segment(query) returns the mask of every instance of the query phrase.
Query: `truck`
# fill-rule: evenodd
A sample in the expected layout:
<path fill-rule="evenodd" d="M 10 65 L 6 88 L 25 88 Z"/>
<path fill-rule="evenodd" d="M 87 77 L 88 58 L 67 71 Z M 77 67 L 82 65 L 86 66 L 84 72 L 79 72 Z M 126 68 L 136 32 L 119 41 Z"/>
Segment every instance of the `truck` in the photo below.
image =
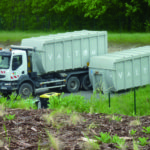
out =
<path fill-rule="evenodd" d="M 32 94 L 34 95 L 41 90 L 46 90 L 58 88 L 65 89 L 69 92 L 77 92 L 81 88 L 85 90 L 89 90 L 91 88 L 91 84 L 89 78 L 88 69 L 90 57 L 95 56 L 99 56 L 107 53 L 107 31 L 93 31 L 83 30 L 81 31 L 68 32 L 64 33 L 52 34 L 45 36 L 27 38 L 22 40 L 20 46 L 15 45 L 11 45 L 10 49 L 0 49 L 0 92 L 4 94 L 9 94 L 14 91 L 18 94 L 25 98 Z"/>

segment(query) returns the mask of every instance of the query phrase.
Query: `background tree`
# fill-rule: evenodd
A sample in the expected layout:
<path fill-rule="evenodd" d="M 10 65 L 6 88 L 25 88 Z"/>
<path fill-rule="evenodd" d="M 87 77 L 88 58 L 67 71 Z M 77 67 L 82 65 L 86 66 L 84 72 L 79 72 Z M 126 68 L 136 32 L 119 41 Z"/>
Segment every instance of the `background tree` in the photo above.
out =
<path fill-rule="evenodd" d="M 8 0 L 1 0 L 0 15 L 0 29 L 3 30 L 57 30 L 79 30 L 84 29 L 95 30 L 99 30 L 120 31 L 118 32 L 127 31 L 148 31 L 149 33 L 150 27 L 150 13 L 149 9 L 150 7 L 150 0 L 142 0 L 144 1 L 138 0 L 42 0 L 44 1 L 38 0 L 12 0 L 8 2 Z"/>

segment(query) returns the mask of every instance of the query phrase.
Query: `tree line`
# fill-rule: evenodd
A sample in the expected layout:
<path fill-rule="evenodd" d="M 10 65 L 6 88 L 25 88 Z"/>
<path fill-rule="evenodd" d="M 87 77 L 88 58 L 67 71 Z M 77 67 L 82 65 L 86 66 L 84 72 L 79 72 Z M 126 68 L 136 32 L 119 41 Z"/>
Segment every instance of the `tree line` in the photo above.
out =
<path fill-rule="evenodd" d="M 5 0 L 1 0 L 0 13 L 0 30 L 42 30 L 46 31 L 47 30 L 78 30 L 82 29 L 97 30 L 120 31 L 119 32 L 125 31 L 144 32 L 142 31 L 150 32 L 150 0 L 41 0 L 10 0 L 12 1 Z"/>

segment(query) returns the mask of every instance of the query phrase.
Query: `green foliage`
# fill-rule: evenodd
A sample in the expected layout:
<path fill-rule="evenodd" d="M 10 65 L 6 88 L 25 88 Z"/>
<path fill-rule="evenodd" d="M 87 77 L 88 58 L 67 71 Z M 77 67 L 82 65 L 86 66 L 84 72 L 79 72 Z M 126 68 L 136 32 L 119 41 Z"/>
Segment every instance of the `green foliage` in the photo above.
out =
<path fill-rule="evenodd" d="M 137 130 L 133 130 L 133 128 L 130 132 L 131 137 L 132 136 L 136 134 L 135 133 L 137 132 Z"/>
<path fill-rule="evenodd" d="M 87 108 L 86 107 L 87 104 L 86 101 L 83 96 L 78 95 L 74 95 L 72 94 L 69 96 L 67 96 L 63 97 L 64 94 L 63 94 L 59 97 L 54 97 L 50 98 L 49 103 L 48 105 L 50 109 L 59 109 L 63 107 L 68 109 L 67 113 L 68 112 L 69 113 L 70 112 L 71 114 L 71 111 L 84 112 L 88 112 Z"/>
<path fill-rule="evenodd" d="M 138 140 L 139 140 L 138 144 L 142 146 L 144 146 L 148 144 L 147 140 L 149 139 L 144 137 L 143 138 L 139 137 Z"/>
<path fill-rule="evenodd" d="M 116 147 L 120 149 L 121 148 L 122 149 L 125 145 L 125 140 L 116 135 L 115 135 L 111 137 L 110 134 L 111 133 L 104 132 L 106 133 L 100 132 L 100 138 L 99 136 L 95 136 L 95 138 L 101 142 L 106 143 L 113 143 L 117 144 Z"/>
<path fill-rule="evenodd" d="M 59 0 L 61 1 L 55 0 L 13 0 L 8 2 L 7 0 L 1 0 L 1 4 L 0 11 L 0 30 L 40 30 L 45 31 L 58 29 L 69 30 L 89 29 L 94 30 L 94 29 L 99 30 L 117 30 L 131 31 L 129 30 L 138 31 L 145 31 L 145 24 L 146 20 L 149 20 L 149 16 L 150 14 L 149 10 L 150 4 L 149 0 L 140 1 L 132 0 L 133 1 L 125 0 L 83 0 Z"/>
<path fill-rule="evenodd" d="M 112 120 L 121 121 L 122 119 L 121 115 L 120 117 L 118 116 L 113 115 L 111 119 L 109 120 Z"/>
<path fill-rule="evenodd" d="M 21 98 L 19 95 L 17 97 L 16 93 L 11 93 L 13 94 L 9 95 L 10 99 L 8 101 L 6 97 L 0 97 L 0 104 L 1 104 L 5 107 L 9 108 L 13 108 L 28 109 L 37 109 L 37 106 L 35 104 L 35 100 L 33 100 L 33 97 L 30 97 L 27 99 L 26 100 Z"/>
<path fill-rule="evenodd" d="M 125 147 L 125 139 L 120 138 L 120 137 L 115 134 L 112 138 L 111 143 L 116 143 L 118 145 L 116 147 L 120 149 L 124 149 L 122 148 Z"/>
<path fill-rule="evenodd" d="M 111 98 L 111 106 L 109 109 L 108 99 L 108 95 L 102 95 L 100 92 L 99 96 L 94 92 L 90 99 L 88 100 L 83 97 L 84 96 L 77 95 L 73 95 L 73 94 L 64 97 L 63 94 L 59 97 L 55 97 L 51 98 L 49 102 L 50 104 L 48 105 L 50 109 L 60 109 L 62 108 L 67 110 L 65 111 L 69 114 L 73 112 L 77 112 L 94 113 L 116 114 L 120 114 L 132 116 L 135 116 L 133 112 L 134 112 L 134 95 L 133 91 L 130 91 L 130 92 L 120 95 L 115 95 L 112 97 Z M 136 91 L 137 95 L 137 99 L 136 103 L 137 109 L 137 115 L 140 116 L 145 115 L 149 115 L 150 113 L 150 105 L 149 101 L 150 86 L 147 86 L 143 88 L 140 88 Z M 119 121 L 121 120 L 121 117 L 115 117 L 113 118 Z"/>
<path fill-rule="evenodd" d="M 119 136 L 118 137 L 116 133 L 112 138 L 111 142 L 113 143 L 117 143 L 118 145 L 122 145 L 120 144 L 124 145 L 125 144 L 125 140 L 121 138 Z"/>
<path fill-rule="evenodd" d="M 143 127 L 144 130 L 141 131 L 149 134 L 150 132 L 150 126 L 148 127 Z"/>
<path fill-rule="evenodd" d="M 100 138 L 99 136 L 95 136 L 96 139 L 104 143 L 110 143 L 111 142 L 111 138 L 110 133 L 105 132 L 107 133 L 100 132 Z"/>
<path fill-rule="evenodd" d="M 14 115 L 8 114 L 10 115 L 5 115 L 5 118 L 9 120 L 13 120 L 15 117 L 15 113 Z"/>

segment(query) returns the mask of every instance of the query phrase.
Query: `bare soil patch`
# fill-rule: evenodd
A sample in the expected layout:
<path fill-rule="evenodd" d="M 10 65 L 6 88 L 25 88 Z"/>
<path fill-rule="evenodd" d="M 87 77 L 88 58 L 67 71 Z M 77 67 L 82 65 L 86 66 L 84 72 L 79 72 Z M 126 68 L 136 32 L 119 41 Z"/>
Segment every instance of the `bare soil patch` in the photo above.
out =
<path fill-rule="evenodd" d="M 137 118 L 138 117 L 122 116 L 122 121 L 111 120 L 112 116 L 108 117 L 108 115 L 102 114 L 87 114 L 83 113 L 78 115 L 82 119 L 78 119 L 75 125 L 69 115 L 58 115 L 54 117 L 54 122 L 47 123 L 43 116 L 45 114 L 51 114 L 51 110 L 46 109 L 36 110 L 7 109 L 6 108 L 7 115 L 10 114 L 15 115 L 15 120 L 5 120 L 0 116 L 0 150 L 19 150 L 23 149 L 30 150 L 37 150 L 38 148 L 43 149 L 54 150 L 52 145 L 49 140 L 47 132 L 58 140 L 56 145 L 59 145 L 59 149 L 66 150 L 81 150 L 88 149 L 87 144 L 84 140 L 84 138 L 89 137 L 89 139 L 95 139 L 94 135 L 99 136 L 99 132 L 110 132 L 111 137 L 116 134 L 120 137 L 126 139 L 126 150 L 133 150 L 133 139 L 136 141 L 140 137 L 147 137 L 150 139 L 150 134 L 147 134 L 143 132 L 142 133 L 143 127 L 148 127 L 150 124 L 150 117 L 146 116 Z M 106 150 L 110 149 L 112 150 L 116 150 L 116 144 L 110 143 L 108 144 L 99 142 L 99 149 Z M 139 146 L 139 149 L 146 150 L 150 149 L 150 143 L 145 146 Z M 137 120 L 141 122 L 140 126 L 130 122 L 134 120 Z M 138 131 L 132 137 L 129 131 L 133 129 Z M 6 127 L 4 131 L 4 126 Z"/>
<path fill-rule="evenodd" d="M 111 53 L 116 51 L 120 51 L 129 49 L 138 47 L 143 46 L 145 45 L 138 43 L 136 43 L 132 44 L 134 43 L 126 43 L 122 44 L 114 43 L 109 42 L 108 45 L 108 52 Z"/>

